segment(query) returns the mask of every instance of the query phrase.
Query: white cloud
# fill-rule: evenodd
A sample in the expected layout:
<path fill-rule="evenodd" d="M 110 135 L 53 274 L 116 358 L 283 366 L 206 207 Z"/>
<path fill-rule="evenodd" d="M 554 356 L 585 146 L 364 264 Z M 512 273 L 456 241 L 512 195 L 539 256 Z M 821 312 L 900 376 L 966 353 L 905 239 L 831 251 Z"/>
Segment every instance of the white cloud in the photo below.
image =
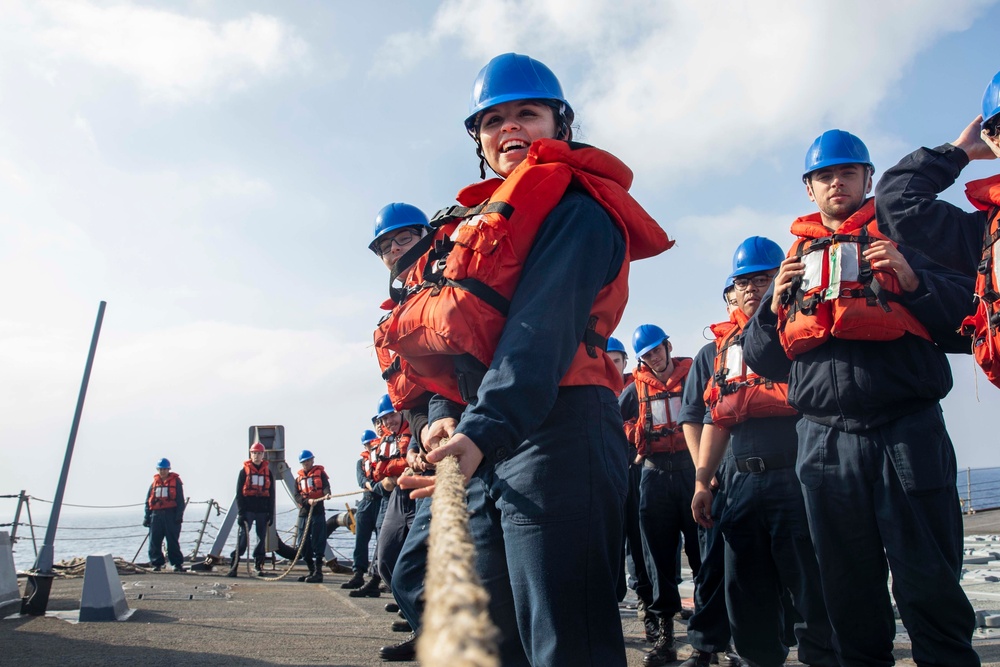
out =
<path fill-rule="evenodd" d="M 88 2 L 56 0 L 38 4 L 47 15 L 47 21 L 38 21 L 37 41 L 49 50 L 49 57 L 59 61 L 81 60 L 112 70 L 132 79 L 148 99 L 178 103 L 194 101 L 221 90 L 227 92 L 241 89 L 260 79 L 278 75 L 305 59 L 307 45 L 290 26 L 275 17 L 252 13 L 242 18 L 216 23 L 162 10 L 128 4 L 104 6 Z"/>
<path fill-rule="evenodd" d="M 873 3 L 856 0 L 829 5 L 766 0 L 742 3 L 666 2 L 621 3 L 603 0 L 580 2 L 521 0 L 453 0 L 440 5 L 425 41 L 449 49 L 456 40 L 462 53 L 483 63 L 496 54 L 513 50 L 541 59 L 557 72 L 585 130 L 587 140 L 617 153 L 632 167 L 656 179 L 699 177 L 709 170 L 730 172 L 794 137 L 813 136 L 832 124 L 863 132 L 871 116 L 917 53 L 945 33 L 966 29 L 989 0 L 961 0 L 947 5 L 931 0 L 895 0 Z M 416 66 L 420 52 L 403 54 L 388 47 L 383 52 L 383 71 Z M 406 36 L 393 35 L 387 45 L 408 43 Z"/>

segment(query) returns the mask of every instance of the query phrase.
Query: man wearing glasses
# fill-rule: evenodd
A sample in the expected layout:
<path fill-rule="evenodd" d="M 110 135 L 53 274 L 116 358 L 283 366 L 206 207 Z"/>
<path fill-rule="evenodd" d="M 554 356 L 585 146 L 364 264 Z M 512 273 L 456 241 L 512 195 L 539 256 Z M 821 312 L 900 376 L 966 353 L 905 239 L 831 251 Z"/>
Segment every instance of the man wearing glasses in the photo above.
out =
<path fill-rule="evenodd" d="M 976 212 L 967 212 L 948 202 L 937 199 L 937 195 L 952 185 L 964 167 L 974 160 L 990 160 L 1000 156 L 1000 71 L 991 81 L 983 96 L 982 113 L 952 142 L 933 149 L 921 148 L 905 157 L 882 177 L 877 189 L 877 210 L 880 229 L 890 238 L 909 247 L 941 265 L 977 278 L 978 313 L 966 322 L 973 337 L 974 354 L 990 380 L 1000 387 L 1000 268 L 997 264 L 998 216 L 1000 212 L 1000 175 L 967 183 L 966 193 Z"/>
<path fill-rule="evenodd" d="M 706 531 L 718 527 L 726 541 L 725 568 L 726 594 L 733 638 L 742 656 L 755 665 L 783 664 L 789 651 L 782 641 L 785 624 L 782 591 L 789 590 L 792 604 L 801 619 L 795 626 L 799 661 L 809 665 L 835 667 L 840 664 L 832 646 L 832 634 L 822 596 L 819 571 L 808 528 L 802 494 L 795 472 L 798 412 L 787 403 L 787 385 L 758 376 L 742 359 L 742 330 L 756 311 L 786 255 L 772 240 L 754 235 L 740 244 L 734 253 L 732 279 L 737 307 L 731 311 L 729 321 L 710 326 L 717 339 L 712 346 L 713 366 L 704 396 L 712 418 L 705 420 L 698 449 L 693 516 Z M 731 452 L 728 471 L 724 478 L 725 505 L 713 498 L 711 485 L 728 446 Z M 709 657 L 701 652 L 691 666 L 710 665 Z"/>
<path fill-rule="evenodd" d="M 945 352 L 968 352 L 968 341 L 955 331 L 971 310 L 972 278 L 941 267 L 885 238 L 876 227 L 874 202 L 868 198 L 874 169 L 863 141 L 849 133 L 832 129 L 817 138 L 807 153 L 803 178 L 808 196 L 820 210 L 794 220 L 791 232 L 799 238 L 780 266 L 772 287 L 745 328 L 743 351 L 747 364 L 764 377 L 788 382 L 788 403 L 799 410 L 797 470 L 821 576 L 823 593 L 843 665 L 892 665 L 896 626 L 886 578 L 892 572 L 892 594 L 910 636 L 914 662 L 923 665 L 979 666 L 981 661 L 971 645 L 976 615 L 958 580 L 962 564 L 963 530 L 956 484 L 956 460 L 939 403 L 952 387 L 952 376 Z"/>

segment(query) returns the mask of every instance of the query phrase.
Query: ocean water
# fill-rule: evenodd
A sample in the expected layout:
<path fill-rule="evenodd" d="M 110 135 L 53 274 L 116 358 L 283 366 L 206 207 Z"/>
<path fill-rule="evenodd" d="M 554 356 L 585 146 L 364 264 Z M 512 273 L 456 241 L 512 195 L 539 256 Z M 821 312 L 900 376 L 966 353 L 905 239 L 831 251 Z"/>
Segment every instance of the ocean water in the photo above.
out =
<path fill-rule="evenodd" d="M 64 507 L 59 520 L 54 546 L 54 562 L 95 554 L 108 554 L 138 563 L 148 563 L 148 542 L 142 544 L 149 531 L 142 526 L 143 508 L 139 506 L 131 509 L 89 509 Z M 41 550 L 52 505 L 33 500 L 30 505 L 35 536 L 34 545 L 26 512 L 22 509 L 14 547 L 15 567 L 19 570 L 27 570 L 34 566 L 36 557 L 35 546 Z M 202 531 L 208 503 L 198 503 L 191 501 L 186 510 L 180 538 L 181 551 L 190 559 Z M 354 550 L 354 536 L 346 528 L 337 528 L 327 540 L 339 560 L 350 560 Z M 225 518 L 213 508 L 205 525 L 201 544 L 198 553 L 198 561 L 210 552 Z M 294 530 L 297 519 L 297 509 L 283 508 L 279 505 L 276 519 L 279 536 L 285 544 L 294 544 Z M 12 523 L 17 499 L 0 504 L 0 523 Z M 226 558 L 236 546 L 237 530 L 233 526 L 222 554 Z M 327 503 L 327 517 L 332 517 L 337 512 L 335 504 Z M 13 530 L 8 524 L 0 529 L 9 533 Z M 255 544 L 255 535 L 251 535 L 251 551 Z M 369 546 L 374 549 L 374 538 Z"/>
<path fill-rule="evenodd" d="M 147 545 L 142 543 L 148 532 L 142 527 L 143 507 L 107 509 L 64 507 L 59 522 L 54 548 L 54 562 L 95 554 L 108 554 L 139 563 L 148 562 Z M 1000 467 L 990 468 L 962 469 L 957 476 L 957 488 L 963 511 L 1000 508 Z M 210 552 L 225 517 L 212 508 L 203 529 L 208 503 L 191 501 L 187 508 L 180 538 L 183 553 L 190 558 L 193 553 L 200 533 L 203 538 L 198 553 L 199 559 Z M 22 509 L 14 547 L 15 566 L 19 571 L 32 568 L 36 559 L 35 546 L 41 549 L 52 506 L 36 499 L 31 502 L 32 522 L 36 539 L 33 545 L 27 514 Z M 339 560 L 350 560 L 354 546 L 354 537 L 347 529 L 339 528 L 327 540 Z M 286 544 L 293 544 L 297 510 L 279 505 L 277 519 L 278 534 Z M 0 525 L 0 530 L 11 532 L 17 499 L 5 499 L 0 506 Z M 226 557 L 236 546 L 235 526 L 231 531 L 222 554 Z M 340 501 L 328 503 L 327 516 L 332 518 Z M 369 550 L 375 549 L 373 539 Z"/>

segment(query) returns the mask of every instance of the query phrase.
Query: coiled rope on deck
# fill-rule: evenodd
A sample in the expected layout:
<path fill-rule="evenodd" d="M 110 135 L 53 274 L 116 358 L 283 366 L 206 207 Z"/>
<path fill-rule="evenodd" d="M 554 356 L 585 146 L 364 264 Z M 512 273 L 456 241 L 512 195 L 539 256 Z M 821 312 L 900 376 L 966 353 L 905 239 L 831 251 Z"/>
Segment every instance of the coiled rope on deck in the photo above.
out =
<path fill-rule="evenodd" d="M 475 571 L 475 549 L 469 533 L 465 481 L 455 457 L 450 456 L 437 464 L 430 528 L 425 594 L 426 598 L 422 632 L 417 646 L 419 662 L 427 667 L 499 667 L 498 632 L 488 615 L 489 596 L 483 588 Z"/>

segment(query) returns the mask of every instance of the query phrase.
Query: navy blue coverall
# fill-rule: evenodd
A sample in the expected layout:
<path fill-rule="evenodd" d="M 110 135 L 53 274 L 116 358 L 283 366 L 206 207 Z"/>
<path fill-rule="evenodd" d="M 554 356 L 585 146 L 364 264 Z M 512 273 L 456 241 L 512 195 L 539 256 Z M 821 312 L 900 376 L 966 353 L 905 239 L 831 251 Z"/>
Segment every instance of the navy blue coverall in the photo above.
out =
<path fill-rule="evenodd" d="M 468 486 L 470 528 L 477 551 L 477 569 L 490 596 L 490 613 L 501 634 L 501 665 L 623 667 L 627 662 L 615 587 L 621 562 L 623 507 L 627 485 L 627 444 L 616 398 L 612 390 L 599 386 L 558 386 L 581 343 L 597 293 L 617 276 L 625 259 L 625 242 L 605 210 L 585 193 L 570 190 L 547 216 L 527 257 L 491 365 L 467 408 L 436 397 L 431 400 L 429 422 L 445 417 L 460 419 L 456 430 L 474 441 L 485 457 Z"/>
<path fill-rule="evenodd" d="M 743 348 L 746 362 L 758 373 L 778 381 L 788 377 L 789 402 L 804 415 L 797 425 L 799 445 L 796 467 L 804 495 L 809 527 L 821 572 L 824 597 L 844 665 L 891 665 L 895 623 L 886 581 L 891 569 L 893 595 L 912 642 L 914 659 L 919 665 L 979 666 L 979 658 L 970 645 L 976 615 L 959 583 L 962 562 L 963 526 L 956 484 L 956 460 L 939 403 L 952 387 L 952 373 L 944 352 L 967 352 L 968 342 L 954 332 L 972 307 L 973 280 L 933 264 L 907 248 L 900 249 L 921 282 L 915 292 L 902 294 L 902 302 L 932 334 L 935 344 L 910 333 L 890 342 L 832 339 L 790 361 L 779 342 L 770 289 L 746 329 Z"/>

